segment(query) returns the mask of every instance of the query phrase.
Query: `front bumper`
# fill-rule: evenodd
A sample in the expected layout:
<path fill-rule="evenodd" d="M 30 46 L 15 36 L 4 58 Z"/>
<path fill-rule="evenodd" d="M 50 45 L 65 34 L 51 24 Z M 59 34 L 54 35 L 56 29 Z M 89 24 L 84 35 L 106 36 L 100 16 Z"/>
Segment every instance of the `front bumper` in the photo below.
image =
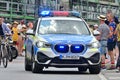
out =
<path fill-rule="evenodd" d="M 99 52 L 95 53 L 93 54 L 95 55 L 90 56 L 92 57 L 86 58 L 84 56 L 80 56 L 80 58 L 78 60 L 74 59 L 60 59 L 60 57 L 59 56 L 51 57 L 48 56 L 41 52 L 37 52 L 36 59 L 37 63 L 46 67 L 52 66 L 53 67 L 75 67 L 84 66 L 88 67 L 94 65 L 98 65 L 99 64 L 101 59 L 100 58 L 100 53 Z"/>

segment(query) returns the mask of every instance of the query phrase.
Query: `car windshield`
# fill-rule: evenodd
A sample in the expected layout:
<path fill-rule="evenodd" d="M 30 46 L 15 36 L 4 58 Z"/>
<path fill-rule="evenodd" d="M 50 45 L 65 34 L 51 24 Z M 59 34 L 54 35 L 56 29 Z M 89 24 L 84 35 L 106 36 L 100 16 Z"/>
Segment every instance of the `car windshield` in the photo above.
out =
<path fill-rule="evenodd" d="M 39 28 L 39 33 L 42 34 L 72 34 L 85 35 L 89 35 L 90 33 L 87 27 L 83 21 L 77 20 L 63 20 L 56 19 L 52 20 L 41 20 L 41 22 Z"/>

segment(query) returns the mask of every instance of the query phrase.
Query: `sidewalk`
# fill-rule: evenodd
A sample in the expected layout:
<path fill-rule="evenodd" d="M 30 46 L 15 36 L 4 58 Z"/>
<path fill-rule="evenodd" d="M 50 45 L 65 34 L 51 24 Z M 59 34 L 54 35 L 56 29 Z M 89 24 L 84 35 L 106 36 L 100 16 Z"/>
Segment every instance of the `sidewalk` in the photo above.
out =
<path fill-rule="evenodd" d="M 106 59 L 106 69 L 102 70 L 101 72 L 107 79 L 108 80 L 120 80 L 120 73 L 116 72 L 119 71 L 117 69 L 109 70 L 110 66 L 110 60 Z"/>

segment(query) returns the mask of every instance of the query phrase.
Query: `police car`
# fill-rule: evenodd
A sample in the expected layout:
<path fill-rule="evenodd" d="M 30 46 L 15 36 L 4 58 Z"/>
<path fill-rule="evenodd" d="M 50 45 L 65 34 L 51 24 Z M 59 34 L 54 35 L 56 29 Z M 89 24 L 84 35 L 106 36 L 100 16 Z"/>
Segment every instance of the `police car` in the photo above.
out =
<path fill-rule="evenodd" d="M 53 67 L 62 68 L 72 68 L 77 67 L 80 72 L 83 71 L 87 71 L 88 68 L 91 74 L 99 74 L 100 72 L 100 60 L 99 43 L 91 32 L 88 26 L 85 21 L 81 18 L 80 13 L 72 11 L 42 11 L 39 15 L 40 17 L 35 23 L 33 30 L 28 30 L 26 34 L 25 49 L 25 69 L 26 71 L 30 71 L 30 70 L 34 73 L 42 72 L 43 68 Z"/>

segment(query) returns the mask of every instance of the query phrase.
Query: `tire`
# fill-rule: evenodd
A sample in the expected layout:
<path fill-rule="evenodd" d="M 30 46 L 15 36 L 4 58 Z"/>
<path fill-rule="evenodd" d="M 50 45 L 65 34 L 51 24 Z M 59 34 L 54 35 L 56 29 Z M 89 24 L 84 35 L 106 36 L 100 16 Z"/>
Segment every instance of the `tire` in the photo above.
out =
<path fill-rule="evenodd" d="M 12 52 L 12 51 L 8 49 L 8 58 L 9 62 L 12 62 L 13 61 Z"/>
<path fill-rule="evenodd" d="M 86 72 L 87 71 L 87 67 L 78 67 L 79 72 Z"/>
<path fill-rule="evenodd" d="M 32 69 L 32 67 L 29 62 L 27 58 L 27 55 L 25 53 L 25 70 L 27 71 L 31 71 Z"/>
<path fill-rule="evenodd" d="M 32 59 L 31 57 L 32 61 L 32 72 L 35 73 L 39 73 L 43 71 L 43 66 L 40 65 L 35 61 L 34 54 L 32 54 Z"/>
<path fill-rule="evenodd" d="M 2 55 L 1 50 L 0 53 L 0 64 L 1 66 Z"/>
<path fill-rule="evenodd" d="M 6 47 L 2 45 L 1 48 L 3 54 L 2 57 L 3 64 L 4 68 L 6 68 L 8 64 L 8 52 Z"/>
<path fill-rule="evenodd" d="M 35 60 L 34 52 L 34 48 L 32 46 L 31 56 L 32 68 L 32 73 L 38 73 L 42 72 L 44 67 L 37 63 Z"/>
<path fill-rule="evenodd" d="M 32 72 L 35 73 L 39 73 L 43 71 L 43 66 L 40 66 L 35 60 L 32 64 Z"/>
<path fill-rule="evenodd" d="M 101 70 L 101 67 L 99 63 L 98 65 L 90 66 L 89 69 L 90 74 L 99 74 Z"/>
<path fill-rule="evenodd" d="M 2 55 L 1 53 L 0 56 L 0 64 L 1 66 Z"/>
<path fill-rule="evenodd" d="M 7 57 L 5 57 L 1 60 L 3 60 L 3 64 L 4 68 L 7 68 L 8 62 L 8 61 Z"/>
<path fill-rule="evenodd" d="M 16 59 L 18 55 L 18 51 L 15 47 L 11 46 L 12 54 L 12 58 L 15 59 Z"/>

